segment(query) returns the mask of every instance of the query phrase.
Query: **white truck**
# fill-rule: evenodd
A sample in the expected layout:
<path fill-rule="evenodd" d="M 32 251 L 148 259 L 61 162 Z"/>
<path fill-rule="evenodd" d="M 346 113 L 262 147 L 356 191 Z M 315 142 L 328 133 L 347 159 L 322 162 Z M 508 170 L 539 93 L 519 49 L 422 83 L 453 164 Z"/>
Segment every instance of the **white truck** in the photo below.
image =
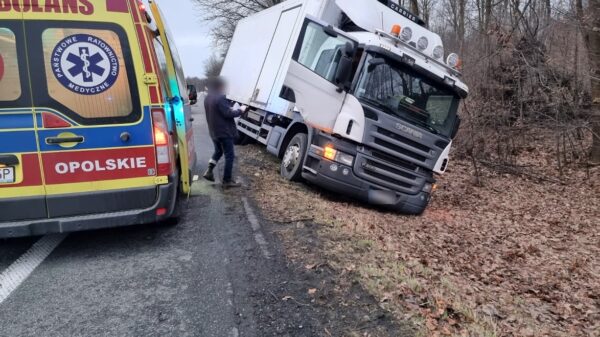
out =
<path fill-rule="evenodd" d="M 427 29 L 422 21 L 392 0 L 289 0 L 241 20 L 237 27 L 221 75 L 229 81 L 228 99 L 249 106 L 250 110 L 236 122 L 244 140 L 253 139 L 267 146 L 268 151 L 281 158 L 281 175 L 290 180 L 305 180 L 332 191 L 409 214 L 420 214 L 425 210 L 435 186 L 434 173 L 443 174 L 447 167 L 450 148 L 460 124 L 457 112 L 461 100 L 468 95 L 468 87 L 461 81 L 459 56 L 451 53 L 446 60 L 441 38 Z"/>

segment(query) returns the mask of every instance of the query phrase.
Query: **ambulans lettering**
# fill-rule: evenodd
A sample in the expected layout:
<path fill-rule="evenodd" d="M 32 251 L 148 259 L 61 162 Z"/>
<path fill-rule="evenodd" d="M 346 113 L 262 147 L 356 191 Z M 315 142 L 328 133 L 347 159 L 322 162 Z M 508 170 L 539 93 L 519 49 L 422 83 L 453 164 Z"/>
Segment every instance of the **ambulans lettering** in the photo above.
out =
<path fill-rule="evenodd" d="M 127 158 L 107 159 L 103 161 L 99 160 L 93 160 L 80 162 L 76 161 L 68 162 L 60 162 L 55 165 L 55 170 L 59 175 L 82 173 L 87 173 L 107 171 L 129 170 L 134 169 L 142 169 L 147 168 L 147 161 L 145 157 L 138 157 L 134 158 Z"/>
<path fill-rule="evenodd" d="M 56 78 L 63 86 L 72 91 L 80 94 L 89 95 L 99 94 L 106 91 L 114 85 L 118 78 L 119 72 L 119 62 L 118 57 L 113 48 L 100 38 L 86 34 L 75 34 L 62 39 L 55 47 L 51 57 L 51 64 L 53 72 Z"/>
<path fill-rule="evenodd" d="M 92 15 L 94 12 L 94 7 L 90 0 L 0 0 L 0 12 L 7 12 L 12 11 L 26 13 L 31 12 L 36 13 L 43 12 L 79 14 L 88 15 Z"/>

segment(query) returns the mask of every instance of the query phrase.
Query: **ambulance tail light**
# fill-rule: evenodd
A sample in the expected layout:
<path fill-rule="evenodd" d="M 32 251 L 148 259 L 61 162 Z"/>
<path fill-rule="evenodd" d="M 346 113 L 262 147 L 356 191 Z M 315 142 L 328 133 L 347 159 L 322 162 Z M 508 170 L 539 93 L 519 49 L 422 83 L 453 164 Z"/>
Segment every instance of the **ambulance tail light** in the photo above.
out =
<path fill-rule="evenodd" d="M 152 109 L 154 140 L 156 149 L 157 165 L 157 176 L 164 176 L 172 174 L 173 170 L 173 162 L 174 154 L 172 140 L 169 132 L 164 110 L 162 109 Z"/>

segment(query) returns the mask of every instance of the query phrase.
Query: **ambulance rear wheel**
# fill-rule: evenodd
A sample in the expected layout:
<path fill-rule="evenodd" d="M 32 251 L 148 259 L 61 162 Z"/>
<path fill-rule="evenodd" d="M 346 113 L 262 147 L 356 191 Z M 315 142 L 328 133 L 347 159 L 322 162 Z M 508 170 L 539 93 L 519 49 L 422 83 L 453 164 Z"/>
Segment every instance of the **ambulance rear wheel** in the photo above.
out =
<path fill-rule="evenodd" d="M 286 179 L 290 181 L 300 181 L 302 172 L 303 163 L 307 148 L 308 136 L 304 133 L 297 133 L 289 142 L 283 156 L 280 167 L 280 174 Z"/>

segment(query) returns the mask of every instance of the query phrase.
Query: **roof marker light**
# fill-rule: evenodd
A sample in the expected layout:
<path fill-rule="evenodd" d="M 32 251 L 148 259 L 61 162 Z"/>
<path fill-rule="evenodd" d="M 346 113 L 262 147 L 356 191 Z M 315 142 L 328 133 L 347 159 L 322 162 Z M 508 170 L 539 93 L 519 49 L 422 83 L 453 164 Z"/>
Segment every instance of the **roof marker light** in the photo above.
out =
<path fill-rule="evenodd" d="M 449 67 L 456 69 L 460 68 L 462 63 L 459 56 L 455 53 L 452 53 L 448 55 L 446 62 Z"/>
<path fill-rule="evenodd" d="M 444 79 L 443 83 L 451 87 L 454 87 L 456 82 L 455 80 L 451 78 L 446 76 Z"/>
<path fill-rule="evenodd" d="M 423 50 L 427 49 L 429 42 L 427 38 L 423 36 L 424 37 L 419 38 L 419 39 L 417 42 L 417 46 L 419 50 Z"/>
<path fill-rule="evenodd" d="M 438 60 L 443 58 L 444 56 L 444 50 L 442 46 L 436 46 L 433 51 L 433 57 Z"/>
<path fill-rule="evenodd" d="M 406 27 L 402 29 L 402 32 L 400 37 L 404 42 L 409 41 L 412 37 L 413 33 L 411 28 L 410 27 Z"/>

